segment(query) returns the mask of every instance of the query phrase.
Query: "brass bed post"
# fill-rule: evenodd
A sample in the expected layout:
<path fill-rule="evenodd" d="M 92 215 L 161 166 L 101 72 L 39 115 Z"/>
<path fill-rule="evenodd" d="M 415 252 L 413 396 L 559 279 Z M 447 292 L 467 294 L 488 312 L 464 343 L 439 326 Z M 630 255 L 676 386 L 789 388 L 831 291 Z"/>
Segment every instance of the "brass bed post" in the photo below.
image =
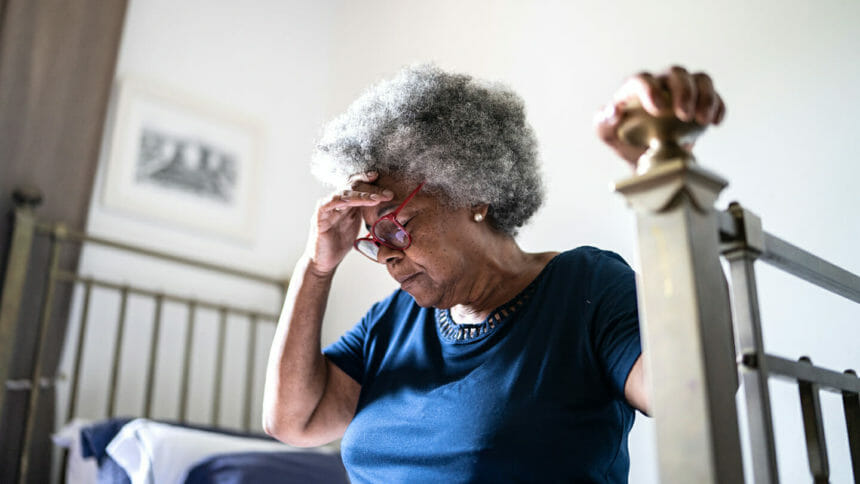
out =
<path fill-rule="evenodd" d="M 44 356 L 45 349 L 47 344 L 48 328 L 50 324 L 56 286 L 56 276 L 59 270 L 59 265 L 61 248 L 60 241 L 65 238 L 66 232 L 65 226 L 57 223 L 50 232 L 50 260 L 46 277 L 46 289 L 42 303 L 36 336 L 37 340 L 33 360 L 30 393 L 26 413 L 26 422 L 19 466 L 19 483 L 23 484 L 27 482 L 30 460 L 30 449 L 32 445 L 36 422 L 36 414 L 40 402 Z"/>
<path fill-rule="evenodd" d="M 7 255 L 4 278 L 0 296 L 0 415 L 4 408 L 7 382 L 15 350 L 17 328 L 27 275 L 31 250 L 36 229 L 35 210 L 42 201 L 42 195 L 35 189 L 18 188 L 13 195 L 15 206 L 13 213 L 13 228 L 10 239 L 9 251 Z"/>
<path fill-rule="evenodd" d="M 636 176 L 617 184 L 615 189 L 624 195 L 637 215 L 639 261 L 642 268 L 637 279 L 641 330 L 657 438 L 658 471 L 661 483 L 713 483 L 736 484 L 744 481 L 735 397 L 737 378 L 727 285 L 719 259 L 718 221 L 714 203 L 727 182 L 696 164 L 692 155 L 681 147 L 703 128 L 693 123 L 683 123 L 673 118 L 654 118 L 639 107 L 629 111 L 619 131 L 620 138 L 632 144 L 651 148 L 639 161 Z"/>

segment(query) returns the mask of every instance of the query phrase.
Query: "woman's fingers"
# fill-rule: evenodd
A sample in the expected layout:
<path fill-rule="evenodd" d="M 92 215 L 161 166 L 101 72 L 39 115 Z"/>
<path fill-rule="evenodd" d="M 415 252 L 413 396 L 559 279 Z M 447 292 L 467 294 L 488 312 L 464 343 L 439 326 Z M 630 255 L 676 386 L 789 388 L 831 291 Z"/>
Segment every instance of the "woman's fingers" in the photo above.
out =
<path fill-rule="evenodd" d="M 715 89 L 710 76 L 701 72 L 691 73 L 681 66 L 673 66 L 664 73 L 656 76 L 646 72 L 640 73 L 628 79 L 616 94 L 613 104 L 623 106 L 632 102 L 638 102 L 646 111 L 655 116 L 671 114 L 684 121 L 695 121 L 703 125 L 720 123 L 725 114 L 725 105 Z"/>
<path fill-rule="evenodd" d="M 682 67 L 674 66 L 665 74 L 658 77 L 659 80 L 663 80 L 667 87 L 672 100 L 674 114 L 683 121 L 694 121 L 702 125 L 717 124 L 726 110 L 722 100 L 716 91 L 710 76 L 702 72 L 690 73 Z"/>
<path fill-rule="evenodd" d="M 725 116 L 726 112 L 726 107 L 721 97 L 718 93 L 716 96 L 717 100 L 717 107 L 716 112 L 714 116 L 714 124 L 719 125 L 723 120 Z"/>
<path fill-rule="evenodd" d="M 321 212 L 343 212 L 356 207 L 373 206 L 385 201 L 391 200 L 395 196 L 392 191 L 368 184 L 366 180 L 373 180 L 376 176 L 363 176 L 355 175 L 349 179 L 351 188 L 332 194 L 319 208 Z"/>
<path fill-rule="evenodd" d="M 631 108 L 640 106 L 653 116 L 674 116 L 684 121 L 695 121 L 702 125 L 719 124 L 725 117 L 726 107 L 722 99 L 715 89 L 712 80 L 707 74 L 699 72 L 691 73 L 681 66 L 673 66 L 665 72 L 656 76 L 646 72 L 642 72 L 628 79 L 617 92 L 612 102 L 595 116 L 595 125 L 598 136 L 620 156 L 634 165 L 644 151 L 644 147 L 628 145 L 618 138 L 617 129 L 624 121 Z"/>
<path fill-rule="evenodd" d="M 350 199 L 354 198 L 359 199 L 385 200 L 393 198 L 394 194 L 389 190 L 380 188 L 379 186 L 373 184 L 379 177 L 378 173 L 374 171 L 370 171 L 352 175 L 348 180 L 349 189 L 342 191 L 342 197 L 346 199 Z"/>
<path fill-rule="evenodd" d="M 666 91 L 659 81 L 651 74 L 647 72 L 641 72 L 627 80 L 616 94 L 615 99 L 616 103 L 624 103 L 634 100 L 638 101 L 646 111 L 654 115 L 665 114 L 671 107 Z"/>
<path fill-rule="evenodd" d="M 718 96 L 714 88 L 712 80 L 707 74 L 701 73 L 697 73 L 692 76 L 696 87 L 696 92 L 695 119 L 699 124 L 706 125 L 713 123 L 718 107 Z"/>
<path fill-rule="evenodd" d="M 661 84 L 665 84 L 672 102 L 672 109 L 675 116 L 684 121 L 689 121 L 693 119 L 696 114 L 697 102 L 697 86 L 692 77 L 687 70 L 679 66 L 672 66 L 668 72 L 660 77 Z"/>
<path fill-rule="evenodd" d="M 348 179 L 348 183 L 351 187 L 356 183 L 362 182 L 367 183 L 371 183 L 375 181 L 378 177 L 378 172 L 374 171 L 369 171 L 365 172 L 361 172 L 351 175 Z"/>
<path fill-rule="evenodd" d="M 628 144 L 621 141 L 618 137 L 618 127 L 625 117 L 624 106 L 624 101 L 610 103 L 603 109 L 597 113 L 594 119 L 594 125 L 600 139 L 606 144 L 616 151 L 618 155 L 635 166 L 636 162 L 645 150 L 645 148 Z"/>

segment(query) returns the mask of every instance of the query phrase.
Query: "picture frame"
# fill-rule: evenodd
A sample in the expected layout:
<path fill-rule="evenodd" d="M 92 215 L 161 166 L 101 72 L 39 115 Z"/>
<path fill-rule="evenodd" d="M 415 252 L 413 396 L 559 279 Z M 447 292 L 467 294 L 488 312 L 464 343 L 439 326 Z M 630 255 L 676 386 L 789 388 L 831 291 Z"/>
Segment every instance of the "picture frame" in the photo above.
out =
<path fill-rule="evenodd" d="M 244 114 L 154 82 L 132 77 L 118 79 L 116 103 L 111 130 L 103 193 L 103 205 L 150 221 L 166 223 L 174 227 L 248 243 L 254 239 L 257 231 L 258 198 L 262 145 L 261 130 L 256 122 Z"/>

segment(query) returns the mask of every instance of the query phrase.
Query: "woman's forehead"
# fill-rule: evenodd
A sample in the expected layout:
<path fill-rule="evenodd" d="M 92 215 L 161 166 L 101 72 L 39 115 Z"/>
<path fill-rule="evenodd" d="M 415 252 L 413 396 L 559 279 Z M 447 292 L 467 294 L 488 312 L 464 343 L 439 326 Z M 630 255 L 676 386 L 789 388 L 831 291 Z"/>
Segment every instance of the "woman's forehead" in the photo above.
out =
<path fill-rule="evenodd" d="M 383 189 L 387 189 L 394 192 L 394 198 L 389 201 L 380 203 L 379 205 L 362 208 L 362 215 L 366 223 L 370 224 L 377 219 L 391 212 L 401 205 L 405 200 L 421 184 L 390 176 L 382 176 L 371 185 Z M 410 200 L 405 209 L 426 204 L 426 198 L 420 191 Z"/>
<path fill-rule="evenodd" d="M 372 184 L 378 187 L 391 190 L 395 193 L 395 200 L 398 199 L 402 200 L 417 187 L 420 183 L 408 181 L 406 178 L 390 175 L 382 175 Z"/>

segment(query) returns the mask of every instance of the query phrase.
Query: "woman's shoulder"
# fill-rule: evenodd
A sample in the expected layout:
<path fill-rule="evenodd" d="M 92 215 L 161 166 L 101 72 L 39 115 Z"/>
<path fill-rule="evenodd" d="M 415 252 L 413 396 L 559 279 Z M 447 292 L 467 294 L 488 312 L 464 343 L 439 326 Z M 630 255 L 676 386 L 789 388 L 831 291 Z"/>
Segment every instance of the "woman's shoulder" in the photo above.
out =
<path fill-rule="evenodd" d="M 396 288 L 389 295 L 373 304 L 369 312 L 374 313 L 381 313 L 393 308 L 398 309 L 403 309 L 416 304 L 412 296 L 400 288 Z"/>
<path fill-rule="evenodd" d="M 365 324 L 373 325 L 382 320 L 390 319 L 394 317 L 398 318 L 420 308 L 410 294 L 398 287 L 386 297 L 373 304 L 367 312 L 365 316 Z"/>
<path fill-rule="evenodd" d="M 557 261 L 563 264 L 569 265 L 578 264 L 604 264 L 608 263 L 612 264 L 616 263 L 620 263 L 628 267 L 629 265 L 622 256 L 617 253 L 610 250 L 601 249 L 597 247 L 586 245 L 567 250 L 559 253 L 554 257 L 553 262 Z"/>
<path fill-rule="evenodd" d="M 572 277 L 581 280 L 589 280 L 595 278 L 611 277 L 623 274 L 632 274 L 632 269 L 622 256 L 615 252 L 591 246 L 581 246 L 561 252 L 547 265 L 552 268 L 552 273 L 557 277 L 567 278 Z"/>

